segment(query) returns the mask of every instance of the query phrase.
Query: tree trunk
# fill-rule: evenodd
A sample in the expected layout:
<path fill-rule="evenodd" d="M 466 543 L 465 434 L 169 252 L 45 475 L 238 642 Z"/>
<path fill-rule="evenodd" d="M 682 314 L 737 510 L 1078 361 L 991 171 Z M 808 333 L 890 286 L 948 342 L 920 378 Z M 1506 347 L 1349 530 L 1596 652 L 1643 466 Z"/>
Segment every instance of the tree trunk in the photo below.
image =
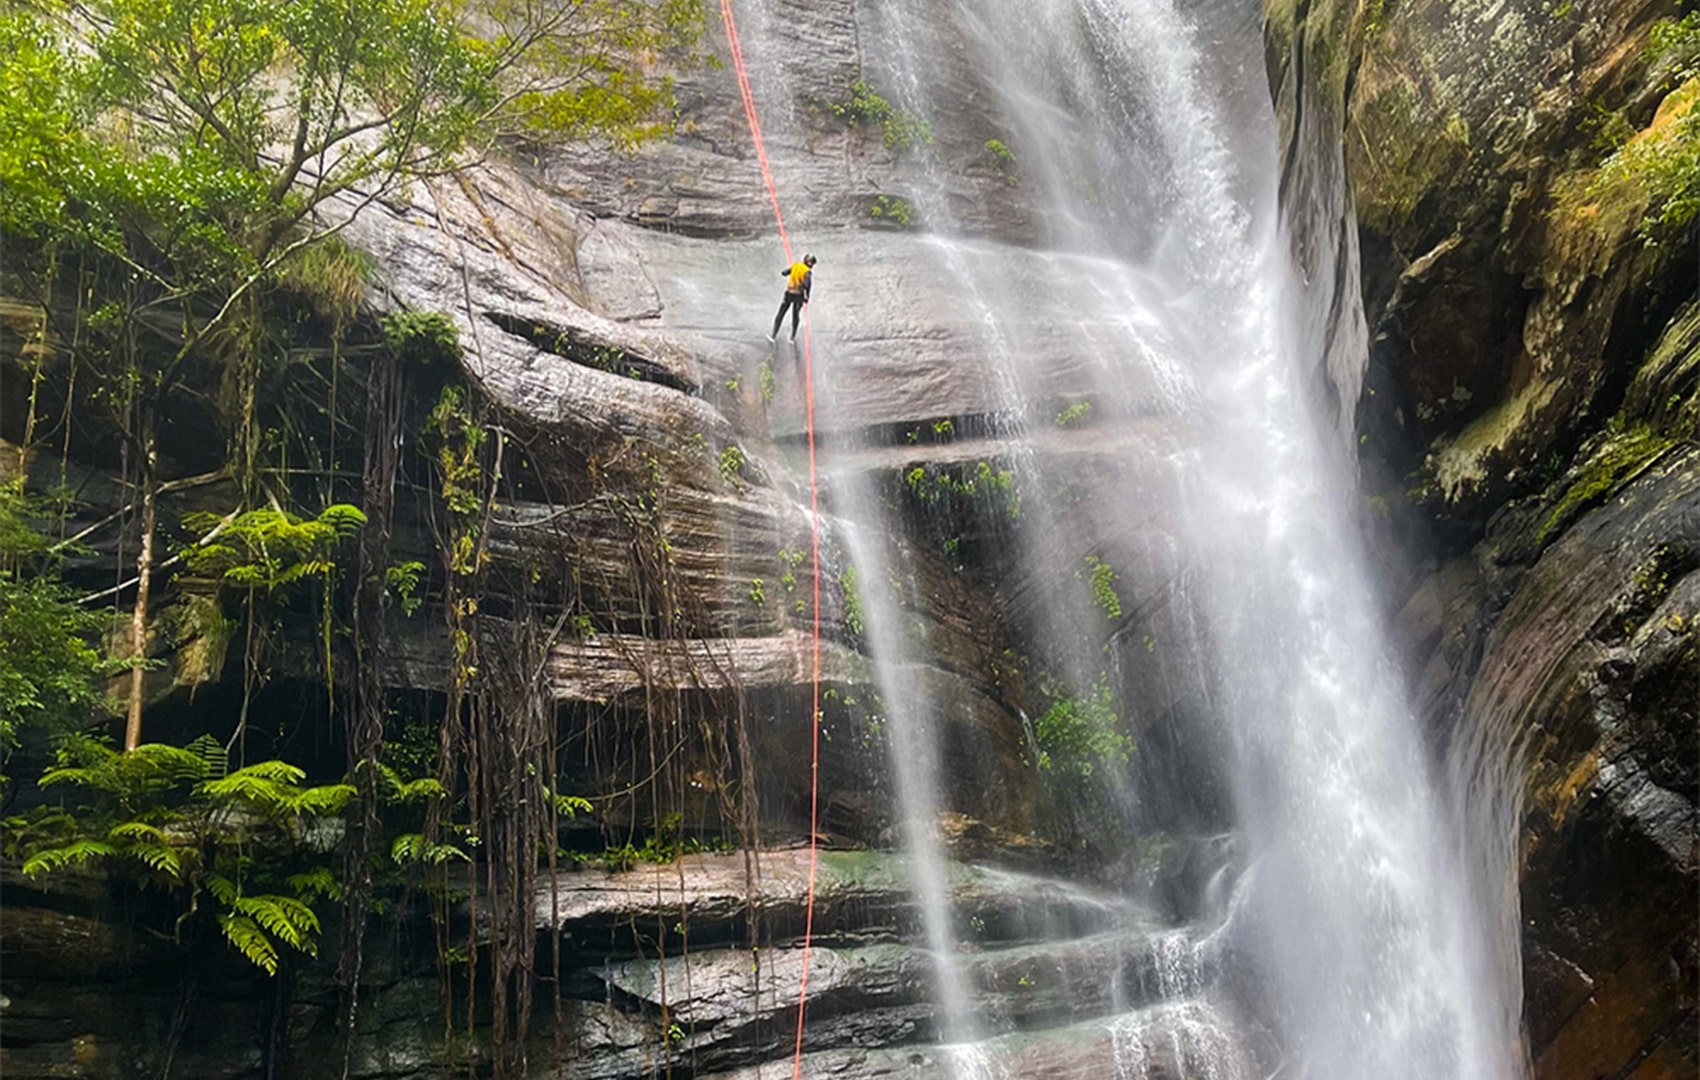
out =
<path fill-rule="evenodd" d="M 134 750 L 141 741 L 143 708 L 145 703 L 145 671 L 143 665 L 147 655 L 147 622 L 154 554 L 157 490 L 157 443 L 151 407 L 144 405 L 139 423 L 142 449 L 139 472 L 140 504 L 140 546 L 137 558 L 137 590 L 131 615 L 130 638 L 131 676 L 124 746 L 126 751 Z"/>

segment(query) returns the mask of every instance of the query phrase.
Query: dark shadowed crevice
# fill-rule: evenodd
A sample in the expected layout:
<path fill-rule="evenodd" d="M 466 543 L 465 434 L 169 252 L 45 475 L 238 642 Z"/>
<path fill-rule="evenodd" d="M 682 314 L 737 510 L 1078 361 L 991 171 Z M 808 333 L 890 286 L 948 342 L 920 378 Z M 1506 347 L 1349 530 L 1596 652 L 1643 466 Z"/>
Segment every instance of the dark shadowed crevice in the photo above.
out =
<path fill-rule="evenodd" d="M 698 388 L 657 362 L 614 345 L 589 342 L 574 336 L 570 330 L 497 311 L 485 311 L 484 317 L 504 332 L 525 339 L 544 351 L 585 367 L 694 395 Z"/>

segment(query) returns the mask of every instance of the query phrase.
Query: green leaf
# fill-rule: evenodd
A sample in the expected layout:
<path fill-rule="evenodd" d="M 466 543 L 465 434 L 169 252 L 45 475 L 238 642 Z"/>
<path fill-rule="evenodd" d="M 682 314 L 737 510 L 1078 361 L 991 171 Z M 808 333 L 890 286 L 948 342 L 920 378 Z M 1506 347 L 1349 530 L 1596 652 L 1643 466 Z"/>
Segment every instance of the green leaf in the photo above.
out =
<path fill-rule="evenodd" d="M 275 977 L 279 959 L 276 947 L 253 919 L 240 915 L 223 914 L 218 917 L 220 927 L 228 941 L 249 961 Z"/>
<path fill-rule="evenodd" d="M 556 794 L 554 798 L 555 809 L 558 816 L 569 818 L 573 818 L 579 813 L 591 813 L 594 809 L 593 805 L 589 800 L 580 796 Z"/>
<path fill-rule="evenodd" d="M 223 744 L 209 734 L 201 734 L 184 747 L 185 751 L 195 756 L 202 764 L 201 779 L 219 779 L 228 775 L 228 754 Z"/>
<path fill-rule="evenodd" d="M 266 894 L 237 897 L 233 905 L 236 912 L 252 919 L 279 941 L 309 955 L 316 955 L 317 947 L 312 935 L 318 932 L 321 923 L 309 905 L 297 899 L 285 896 Z"/>
<path fill-rule="evenodd" d="M 208 874 L 204 882 L 207 888 L 219 902 L 227 906 L 234 905 L 239 894 L 239 889 L 235 883 L 227 877 L 219 874 Z"/>
<path fill-rule="evenodd" d="M 54 871 L 81 864 L 90 860 L 112 857 L 118 853 L 113 844 L 88 838 L 81 838 L 62 846 L 39 851 L 24 862 L 21 872 L 27 877 L 33 878 Z"/>
<path fill-rule="evenodd" d="M 422 835 L 417 833 L 410 833 L 397 836 L 392 844 L 390 853 L 392 861 L 399 865 L 405 865 L 419 860 L 426 846 Z"/>
<path fill-rule="evenodd" d="M 344 890 L 333 873 L 329 868 L 321 866 L 310 871 L 289 876 L 286 880 L 290 887 L 298 896 L 309 897 L 319 897 L 334 900 L 341 900 Z"/>

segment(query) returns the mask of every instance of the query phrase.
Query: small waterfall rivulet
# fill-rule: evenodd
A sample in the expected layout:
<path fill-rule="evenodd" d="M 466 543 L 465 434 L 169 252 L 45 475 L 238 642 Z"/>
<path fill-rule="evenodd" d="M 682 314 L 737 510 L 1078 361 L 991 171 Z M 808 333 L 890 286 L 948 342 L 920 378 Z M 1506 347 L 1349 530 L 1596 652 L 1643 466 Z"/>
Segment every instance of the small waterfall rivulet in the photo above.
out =
<path fill-rule="evenodd" d="M 1336 146 L 1300 137 L 1304 180 L 1280 207 L 1276 130 L 1263 64 L 1259 6 L 1244 0 L 955 0 L 931 4 L 864 0 L 843 5 L 863 45 L 859 63 L 900 108 L 926 119 L 972 75 L 995 92 L 977 103 L 1008 133 L 1035 216 L 1022 243 L 996 240 L 951 180 L 941 119 L 938 148 L 917 147 L 916 234 L 840 230 L 821 269 L 813 334 L 822 412 L 834 434 L 823 455 L 841 557 L 855 567 L 889 732 L 898 819 L 927 933 L 943 1067 L 960 1078 L 1023 1076 L 1021 1036 L 978 1018 L 934 820 L 947 801 L 942 717 L 954 703 L 930 699 L 902 607 L 907 570 L 897 522 L 861 461 L 881 448 L 857 436 L 870 386 L 899 386 L 920 419 L 936 398 L 983 419 L 977 451 L 1012 462 L 1022 477 L 1022 521 L 1008 539 L 1021 582 L 1013 606 L 1069 681 L 1121 685 L 1133 711 L 1182 684 L 1201 689 L 1161 709 L 1215 727 L 1226 808 L 1198 815 L 1241 838 L 1191 910 L 1151 935 L 1138 974 L 1114 977 L 1112 1014 L 1087 1025 L 1108 1043 L 1118 1078 L 1300 1076 L 1321 1080 L 1504 1080 L 1522 1074 L 1515 961 L 1497 957 L 1516 901 L 1503 886 L 1509 830 L 1496 792 L 1461 792 L 1474 777 L 1496 778 L 1485 748 L 1461 741 L 1445 764 L 1423 743 L 1393 660 L 1357 523 L 1348 423 L 1324 393 L 1353 400 L 1365 343 L 1350 236 L 1322 235 L 1342 201 Z M 1080 550 L 1106 550 L 1145 567 L 1138 603 L 1161 611 L 1169 637 L 1142 643 L 1156 676 L 1121 679 L 1119 653 L 1141 645 L 1079 633 L 1095 614 L 1080 574 Z M 784 1 L 752 0 L 739 10 L 764 125 L 775 145 L 807 144 Z M 771 248 L 719 246 L 668 288 L 674 323 L 717 326 L 727 303 L 765 308 Z M 945 343 L 978 366 L 947 395 L 910 374 L 904 352 Z M 1178 794 L 1134 770 L 1109 769 L 1124 823 L 1149 819 Z M 773 161 L 781 192 L 805 192 L 819 161 L 780 152 Z M 1059 430 L 1058 409 L 1087 400 L 1095 410 L 1089 436 Z M 831 301 L 839 289 L 878 290 L 879 300 Z M 1298 263 L 1294 239 L 1324 254 Z"/>

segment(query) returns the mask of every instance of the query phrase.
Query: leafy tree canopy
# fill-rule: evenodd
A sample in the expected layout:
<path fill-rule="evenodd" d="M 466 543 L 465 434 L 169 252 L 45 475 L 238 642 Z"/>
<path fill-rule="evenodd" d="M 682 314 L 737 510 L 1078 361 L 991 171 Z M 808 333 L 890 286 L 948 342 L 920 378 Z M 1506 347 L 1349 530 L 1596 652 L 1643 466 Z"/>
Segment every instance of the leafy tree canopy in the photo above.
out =
<path fill-rule="evenodd" d="M 700 5 L 687 0 L 0 0 L 0 188 L 6 191 L 0 227 L 14 236 L 87 240 L 129 266 L 154 306 L 178 305 L 187 296 L 212 297 L 217 307 L 184 320 L 189 345 L 220 323 L 235 299 L 359 211 L 415 180 L 461 170 L 506 136 L 605 140 L 625 148 L 668 129 L 672 96 L 660 56 L 691 49 L 700 31 Z M 318 219 L 331 200 L 342 200 L 334 221 Z"/>

